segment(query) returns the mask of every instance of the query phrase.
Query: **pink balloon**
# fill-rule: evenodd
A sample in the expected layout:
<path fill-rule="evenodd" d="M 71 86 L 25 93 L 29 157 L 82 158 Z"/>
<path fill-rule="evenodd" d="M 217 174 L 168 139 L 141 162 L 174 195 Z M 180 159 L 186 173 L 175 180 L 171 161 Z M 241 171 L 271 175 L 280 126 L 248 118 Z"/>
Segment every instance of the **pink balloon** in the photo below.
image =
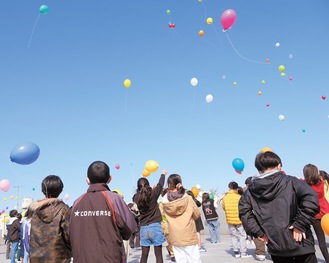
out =
<path fill-rule="evenodd" d="M 0 189 L 5 192 L 6 192 L 8 191 L 10 187 L 10 183 L 9 180 L 5 179 L 4 179 L 0 181 Z"/>
<path fill-rule="evenodd" d="M 230 28 L 231 28 L 234 23 L 236 19 L 236 15 L 235 11 L 231 9 L 228 9 L 222 13 L 220 21 L 221 21 L 221 24 L 224 30 L 225 31 Z"/>
<path fill-rule="evenodd" d="M 120 169 L 120 165 L 118 164 L 116 164 L 115 167 L 116 169 Z"/>
<path fill-rule="evenodd" d="M 65 197 L 64 195 L 65 200 L 69 200 L 70 198 L 69 194 L 65 194 Z"/>

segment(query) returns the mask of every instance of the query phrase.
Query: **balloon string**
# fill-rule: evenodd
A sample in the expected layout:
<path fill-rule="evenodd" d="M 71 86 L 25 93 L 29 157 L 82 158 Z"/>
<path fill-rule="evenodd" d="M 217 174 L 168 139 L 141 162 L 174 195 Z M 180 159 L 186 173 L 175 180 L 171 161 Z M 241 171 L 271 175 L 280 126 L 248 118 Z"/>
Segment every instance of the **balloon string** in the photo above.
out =
<path fill-rule="evenodd" d="M 204 12 L 204 20 L 208 19 L 207 18 L 207 15 L 205 6 L 203 2 L 202 3 L 202 4 Z"/>
<path fill-rule="evenodd" d="M 216 34 L 216 36 L 222 46 L 223 46 L 223 43 L 221 39 L 220 38 L 218 31 L 217 31 L 215 26 L 214 25 L 213 23 L 212 26 Z"/>
<path fill-rule="evenodd" d="M 17 171 L 13 168 L 13 164 L 14 163 L 10 162 L 10 167 L 14 175 L 15 175 L 24 180 L 28 180 L 32 181 L 37 182 L 39 183 L 40 181 L 35 179 L 21 176 L 20 174 L 16 172 Z"/>
<path fill-rule="evenodd" d="M 191 115 L 193 112 L 194 105 L 195 101 L 196 93 L 196 89 L 194 86 L 194 94 L 192 104 L 191 111 Z"/>
<path fill-rule="evenodd" d="M 127 97 L 128 89 L 126 89 L 125 103 L 125 113 L 127 110 Z"/>
<path fill-rule="evenodd" d="M 202 37 L 202 40 L 206 43 L 214 47 L 217 47 L 215 45 L 206 40 Z"/>
<path fill-rule="evenodd" d="M 39 19 L 41 14 L 39 12 L 39 14 L 33 28 L 31 33 L 28 45 L 28 49 L 29 48 L 32 38 L 32 37 L 34 33 L 35 28 Z"/>
<path fill-rule="evenodd" d="M 234 46 L 230 39 L 228 34 L 226 30 L 225 32 L 227 37 L 233 49 L 236 53 L 237 55 L 241 57 L 241 58 L 246 60 L 247 61 L 260 64 L 268 64 L 270 63 L 256 61 L 252 60 L 249 59 L 241 55 Z"/>

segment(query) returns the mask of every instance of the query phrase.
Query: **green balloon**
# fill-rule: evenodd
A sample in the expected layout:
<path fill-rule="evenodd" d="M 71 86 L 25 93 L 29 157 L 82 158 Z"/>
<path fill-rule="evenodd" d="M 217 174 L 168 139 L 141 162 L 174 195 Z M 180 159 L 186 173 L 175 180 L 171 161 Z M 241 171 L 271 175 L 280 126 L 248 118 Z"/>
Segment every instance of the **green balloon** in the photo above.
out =
<path fill-rule="evenodd" d="M 214 200 L 214 195 L 215 194 L 211 193 L 209 194 L 209 198 Z"/>
<path fill-rule="evenodd" d="M 170 14 L 170 10 L 169 9 L 165 12 L 169 15 Z"/>
<path fill-rule="evenodd" d="M 39 10 L 41 14 L 47 14 L 49 9 L 47 5 L 43 5 L 41 6 L 40 6 Z"/>

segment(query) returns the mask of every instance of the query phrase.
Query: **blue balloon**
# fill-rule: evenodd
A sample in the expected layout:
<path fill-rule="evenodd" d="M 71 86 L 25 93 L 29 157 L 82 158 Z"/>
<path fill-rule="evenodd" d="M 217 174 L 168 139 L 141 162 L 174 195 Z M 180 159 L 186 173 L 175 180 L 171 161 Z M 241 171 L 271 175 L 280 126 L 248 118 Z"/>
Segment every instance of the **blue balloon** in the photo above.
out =
<path fill-rule="evenodd" d="M 243 160 L 239 158 L 235 158 L 232 162 L 232 165 L 235 170 L 235 171 L 240 172 L 242 172 L 244 168 L 244 162 Z"/>
<path fill-rule="evenodd" d="M 40 153 L 40 149 L 39 148 L 35 143 L 31 142 L 26 142 L 16 146 L 11 152 L 10 155 L 10 160 L 13 162 L 18 163 L 16 164 L 26 165 L 30 164 L 34 162 L 38 159 Z"/>

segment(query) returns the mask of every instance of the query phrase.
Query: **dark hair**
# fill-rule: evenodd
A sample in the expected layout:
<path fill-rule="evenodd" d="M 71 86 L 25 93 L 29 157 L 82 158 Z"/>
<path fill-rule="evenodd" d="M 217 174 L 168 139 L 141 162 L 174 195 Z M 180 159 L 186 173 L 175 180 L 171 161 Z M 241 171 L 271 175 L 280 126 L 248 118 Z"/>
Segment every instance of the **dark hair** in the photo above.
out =
<path fill-rule="evenodd" d="M 305 182 L 309 185 L 318 185 L 321 181 L 321 180 L 317 166 L 316 166 L 312 164 L 308 164 L 304 166 L 303 171 L 304 176 L 305 180 Z"/>
<path fill-rule="evenodd" d="M 28 208 L 24 215 L 24 217 L 29 218 L 31 218 L 33 214 L 33 211 L 29 208 Z"/>
<path fill-rule="evenodd" d="M 176 174 L 171 174 L 167 179 L 167 183 L 169 187 L 170 184 L 169 190 L 170 188 L 170 187 L 177 188 L 178 183 L 179 184 L 182 184 L 182 180 L 180 175 Z M 179 187 L 179 189 L 177 189 L 177 192 L 182 195 L 184 195 L 186 191 L 187 190 L 183 187 Z"/>
<path fill-rule="evenodd" d="M 151 199 L 152 188 L 151 188 L 148 180 L 144 177 L 141 177 L 137 182 L 136 201 L 136 203 L 139 209 L 147 208 L 149 206 Z"/>
<path fill-rule="evenodd" d="M 321 177 L 322 177 L 323 180 L 327 181 L 328 185 L 329 183 L 329 175 L 326 171 L 322 170 L 319 171 Z"/>
<path fill-rule="evenodd" d="M 237 190 L 239 186 L 237 185 L 239 184 L 234 181 L 231 181 L 228 185 L 229 189 L 236 190 Z"/>
<path fill-rule="evenodd" d="M 18 212 L 15 208 L 13 211 L 12 209 L 9 213 L 9 216 L 12 217 L 16 217 L 18 214 Z"/>
<path fill-rule="evenodd" d="M 60 194 L 62 191 L 64 187 L 64 185 L 62 181 L 59 176 L 54 175 L 50 175 L 46 177 L 45 177 L 42 182 L 41 185 L 42 191 L 44 195 L 48 198 L 57 198 Z"/>
<path fill-rule="evenodd" d="M 128 206 L 130 209 L 135 205 L 132 203 L 128 203 L 127 207 Z"/>
<path fill-rule="evenodd" d="M 246 177 L 245 184 L 249 186 L 251 184 L 252 180 L 252 176 L 251 176 L 247 178 Z"/>
<path fill-rule="evenodd" d="M 191 196 L 195 202 L 196 199 L 197 200 L 192 191 L 191 190 L 187 190 L 186 193 L 187 194 Z"/>
<path fill-rule="evenodd" d="M 105 162 L 101 161 L 96 161 L 89 165 L 87 172 L 87 176 L 91 184 L 100 183 L 107 183 L 110 177 L 110 169 L 108 165 Z"/>
<path fill-rule="evenodd" d="M 22 214 L 20 213 L 18 213 L 17 217 L 20 221 L 22 218 Z"/>
<path fill-rule="evenodd" d="M 210 197 L 208 193 L 203 193 L 202 196 L 202 203 L 205 203 L 209 201 L 210 199 Z"/>
<path fill-rule="evenodd" d="M 239 186 L 237 189 L 238 194 L 242 195 L 244 192 L 243 188 Z"/>
<path fill-rule="evenodd" d="M 282 167 L 282 163 L 281 160 L 279 156 L 273 152 L 268 151 L 266 152 L 257 154 L 256 158 L 255 159 L 255 166 L 258 171 L 263 172 L 268 169 L 273 168 L 281 164 Z"/>

